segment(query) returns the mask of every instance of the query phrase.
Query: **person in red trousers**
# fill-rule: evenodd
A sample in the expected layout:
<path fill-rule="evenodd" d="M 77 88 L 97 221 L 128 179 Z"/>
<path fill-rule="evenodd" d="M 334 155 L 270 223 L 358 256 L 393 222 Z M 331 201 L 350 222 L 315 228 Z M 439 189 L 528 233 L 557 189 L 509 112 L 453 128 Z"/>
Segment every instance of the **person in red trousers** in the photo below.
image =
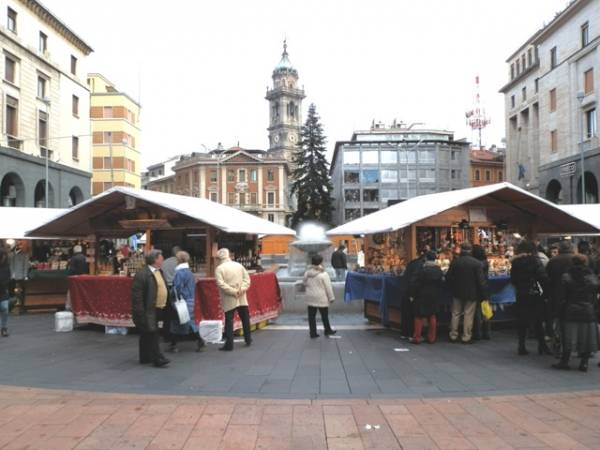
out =
<path fill-rule="evenodd" d="M 436 263 L 436 254 L 433 252 L 428 252 L 425 256 L 425 262 L 421 270 L 417 272 L 409 282 L 409 291 L 411 294 L 415 319 L 414 320 L 414 332 L 413 336 L 410 340 L 411 343 L 418 344 L 422 342 L 422 334 L 425 319 L 428 319 L 428 325 L 427 342 L 432 344 L 436 341 L 437 329 L 437 316 L 439 302 L 441 298 L 444 280 L 444 275 L 441 269 Z"/>

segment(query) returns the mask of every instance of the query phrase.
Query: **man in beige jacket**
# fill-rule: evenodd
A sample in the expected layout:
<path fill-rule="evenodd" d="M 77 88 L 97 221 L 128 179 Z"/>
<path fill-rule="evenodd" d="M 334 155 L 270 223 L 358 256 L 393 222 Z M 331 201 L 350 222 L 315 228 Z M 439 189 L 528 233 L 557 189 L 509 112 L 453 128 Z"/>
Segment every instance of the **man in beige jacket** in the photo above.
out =
<path fill-rule="evenodd" d="M 242 322 L 244 335 L 246 346 L 250 346 L 252 342 L 251 336 L 249 310 L 246 293 L 250 286 L 250 278 L 248 273 L 242 265 L 230 259 L 229 249 L 222 248 L 218 251 L 217 258 L 220 263 L 215 272 L 216 281 L 220 291 L 220 296 L 222 305 L 225 315 L 225 329 L 226 341 L 224 346 L 219 350 L 226 351 L 233 351 L 233 320 L 234 312 L 237 311 Z"/>

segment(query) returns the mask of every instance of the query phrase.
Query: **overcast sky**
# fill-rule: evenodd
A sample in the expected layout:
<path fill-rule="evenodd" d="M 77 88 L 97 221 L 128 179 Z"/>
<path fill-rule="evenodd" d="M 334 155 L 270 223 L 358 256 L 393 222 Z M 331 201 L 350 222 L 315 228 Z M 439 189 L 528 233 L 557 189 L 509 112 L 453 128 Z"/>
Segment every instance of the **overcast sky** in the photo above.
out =
<path fill-rule="evenodd" d="M 142 138 L 143 166 L 176 154 L 203 150 L 203 145 L 213 149 L 220 141 L 227 147 L 238 144 L 247 148 L 267 148 L 268 105 L 264 97 L 274 67 L 280 59 L 283 38 L 287 35 L 290 60 L 297 69 L 307 97 L 302 109 L 314 101 L 321 116 L 331 151 L 336 140 L 349 140 L 354 129 L 368 129 L 373 119 L 389 123 L 395 118 L 408 123 L 425 122 L 428 127 L 455 130 L 455 138 L 472 138 L 471 130 L 465 125 L 465 111 L 474 105 L 475 76 L 480 75 L 482 101 L 493 123 L 484 132 L 484 145 L 500 144 L 504 136 L 503 99 L 497 90 L 508 81 L 506 58 L 558 11 L 566 7 L 567 0 L 343 0 L 267 0 L 205 1 L 171 0 L 167 3 L 139 0 L 104 0 L 100 3 L 76 0 L 44 0 L 45 4 L 96 50 L 89 58 L 89 71 L 99 72 L 142 103 Z"/>

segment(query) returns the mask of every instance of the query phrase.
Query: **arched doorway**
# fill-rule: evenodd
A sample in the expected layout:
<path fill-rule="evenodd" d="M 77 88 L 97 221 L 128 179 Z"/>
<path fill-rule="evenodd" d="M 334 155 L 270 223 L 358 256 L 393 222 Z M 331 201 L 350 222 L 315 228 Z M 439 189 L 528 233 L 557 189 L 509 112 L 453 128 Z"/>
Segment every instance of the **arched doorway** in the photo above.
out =
<path fill-rule="evenodd" d="M 34 206 L 40 208 L 46 207 L 46 203 L 45 180 L 42 179 L 36 184 L 34 194 Z M 48 183 L 48 207 L 54 207 L 54 190 L 51 183 Z"/>
<path fill-rule="evenodd" d="M 597 180 L 593 173 L 585 171 L 585 204 L 599 203 L 598 186 Z M 582 200 L 581 177 L 577 184 L 577 203 L 583 203 Z"/>
<path fill-rule="evenodd" d="M 557 204 L 562 203 L 562 187 L 559 181 L 554 179 L 549 182 L 546 191 L 545 198 L 550 201 Z"/>
<path fill-rule="evenodd" d="M 70 190 L 69 195 L 69 207 L 74 206 L 82 202 L 83 200 L 83 194 L 80 188 L 76 186 Z"/>
<path fill-rule="evenodd" d="M 25 206 L 25 190 L 23 181 L 16 173 L 7 173 L 2 179 L 0 186 L 0 206 L 7 207 L 13 207 L 17 206 L 21 207 Z"/>

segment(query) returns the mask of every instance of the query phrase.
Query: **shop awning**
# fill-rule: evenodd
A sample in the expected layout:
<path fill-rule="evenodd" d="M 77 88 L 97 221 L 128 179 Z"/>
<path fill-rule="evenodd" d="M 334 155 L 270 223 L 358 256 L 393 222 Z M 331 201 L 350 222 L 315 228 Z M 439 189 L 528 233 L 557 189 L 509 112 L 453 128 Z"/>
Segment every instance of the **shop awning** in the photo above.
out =
<path fill-rule="evenodd" d="M 328 235 L 364 235 L 398 230 L 434 216 L 443 212 L 487 197 L 514 210 L 515 214 L 526 214 L 536 220 L 536 230 L 540 233 L 562 233 L 567 234 L 598 233 L 600 229 L 600 220 L 589 222 L 565 210 L 550 202 L 509 183 L 505 182 L 491 185 L 445 192 L 415 197 L 332 229 L 327 232 Z"/>
<path fill-rule="evenodd" d="M 99 232 L 105 236 L 126 237 L 134 232 L 135 224 L 139 223 L 139 231 L 145 231 L 146 224 L 152 222 L 174 227 L 186 225 L 200 226 L 209 225 L 225 232 L 256 235 L 296 235 L 294 230 L 271 222 L 240 210 L 205 199 L 124 187 L 115 187 L 77 205 L 45 223 L 30 230 L 27 235 L 50 237 L 56 236 L 67 237 L 87 237 Z"/>
<path fill-rule="evenodd" d="M 577 204 L 573 205 L 558 205 L 562 210 L 572 215 L 593 225 L 598 228 L 600 228 L 600 204 Z"/>
<path fill-rule="evenodd" d="M 34 239 L 36 236 L 25 236 L 26 231 L 38 227 L 64 213 L 67 209 L 44 208 L 22 207 L 0 207 L 0 239 Z"/>

